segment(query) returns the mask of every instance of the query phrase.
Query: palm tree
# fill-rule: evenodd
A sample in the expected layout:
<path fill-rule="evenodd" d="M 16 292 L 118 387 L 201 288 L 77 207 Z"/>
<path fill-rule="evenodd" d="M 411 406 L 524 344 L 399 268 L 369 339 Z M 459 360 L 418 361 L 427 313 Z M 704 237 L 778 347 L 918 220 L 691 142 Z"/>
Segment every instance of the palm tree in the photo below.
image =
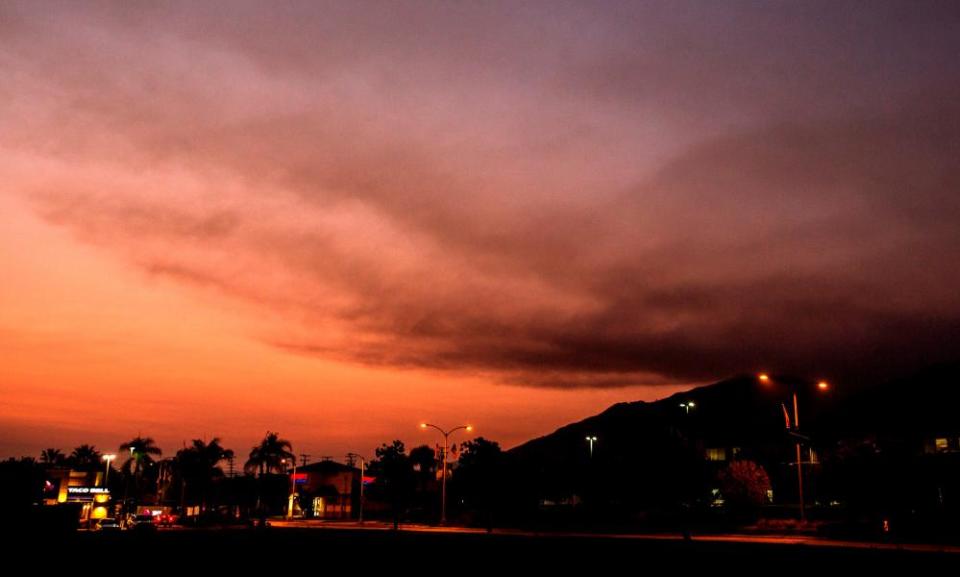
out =
<path fill-rule="evenodd" d="M 279 438 L 279 434 L 268 431 L 260 444 L 252 448 L 247 461 L 243 467 L 247 474 L 259 473 L 258 479 L 257 500 L 256 508 L 260 515 L 260 523 L 264 524 L 266 511 L 262 507 L 263 480 L 265 474 L 275 471 L 282 473 L 284 469 L 284 462 L 288 460 L 292 462 L 295 456 L 292 452 L 292 444 L 287 440 Z"/>
<path fill-rule="evenodd" d="M 69 458 L 70 463 L 75 469 L 89 471 L 99 469 L 102 457 L 100 452 L 92 445 L 86 444 L 82 444 L 73 450 Z"/>
<path fill-rule="evenodd" d="M 63 453 L 59 449 L 51 448 L 46 448 L 41 453 L 41 462 L 46 465 L 61 465 L 64 463 L 65 457 Z"/>
<path fill-rule="evenodd" d="M 246 473 L 258 473 L 261 477 L 274 471 L 281 473 L 285 470 L 284 461 L 292 461 L 295 457 L 292 451 L 292 444 L 287 440 L 279 438 L 279 434 L 268 431 L 260 444 L 252 448 L 249 458 L 244 467 Z"/>
<path fill-rule="evenodd" d="M 201 502 L 201 510 L 206 510 L 207 489 L 215 479 L 223 477 L 224 473 L 219 465 L 221 461 L 231 459 L 234 455 L 233 451 L 222 447 L 219 438 L 214 438 L 208 443 L 198 439 L 193 440 L 192 445 L 178 451 L 175 461 L 176 468 L 181 478 L 182 484 L 181 489 L 184 502 L 186 497 L 185 492 L 187 483 L 197 488 L 200 494 Z"/>
<path fill-rule="evenodd" d="M 120 445 L 120 451 L 129 451 L 129 456 L 124 462 L 121 468 L 127 473 L 139 476 L 145 468 L 154 462 L 153 456 L 159 456 L 163 453 L 156 445 L 154 440 L 149 437 L 138 437 Z"/>
<path fill-rule="evenodd" d="M 154 440 L 149 437 L 141 437 L 139 436 L 127 442 L 120 445 L 119 449 L 123 452 L 129 452 L 129 455 L 120 468 L 128 478 L 132 477 L 135 484 L 135 496 L 139 496 L 141 485 L 141 478 L 144 470 L 155 462 L 153 456 L 158 456 L 163 453 L 156 445 Z M 129 490 L 129 480 L 125 486 L 125 491 Z"/>

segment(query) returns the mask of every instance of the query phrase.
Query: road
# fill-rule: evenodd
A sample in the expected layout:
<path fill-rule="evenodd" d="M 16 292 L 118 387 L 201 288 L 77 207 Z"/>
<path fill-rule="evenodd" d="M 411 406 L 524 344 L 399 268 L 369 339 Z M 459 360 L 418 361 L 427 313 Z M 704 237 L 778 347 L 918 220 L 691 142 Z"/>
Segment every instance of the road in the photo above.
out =
<path fill-rule="evenodd" d="M 901 572 L 929 575 L 946 567 L 954 570 L 960 560 L 957 548 L 950 547 L 830 541 L 807 537 L 758 535 L 695 535 L 689 541 L 676 534 L 626 534 L 544 533 L 499 529 L 492 532 L 468 528 L 404 525 L 396 532 L 387 524 L 372 521 L 365 524 L 275 520 L 268 529 L 232 528 L 164 529 L 144 534 L 128 531 L 113 533 L 81 532 L 56 538 L 34 538 L 2 542 L 12 558 L 32 560 L 49 575 L 61 567 L 73 577 L 84 574 L 103 575 L 103 569 L 140 569 L 172 575 L 187 574 L 295 574 L 326 573 L 337 570 L 360 575 L 445 573 L 490 575 L 528 573 L 539 575 L 602 572 L 606 573 L 699 574 L 734 568 L 739 575 L 803 574 L 814 577 L 816 572 L 852 568 L 861 574 Z"/>
<path fill-rule="evenodd" d="M 730 543 L 784 545 L 801 545 L 815 547 L 901 551 L 928 553 L 960 554 L 960 546 L 939 544 L 897 543 L 827 539 L 814 536 L 800 535 L 754 534 L 730 533 L 726 534 L 711 534 L 691 535 L 689 540 L 702 543 Z M 515 529 L 494 529 L 492 533 L 497 535 L 538 538 L 613 539 L 629 539 L 645 541 L 688 541 L 679 533 L 598 533 L 576 532 L 537 532 Z M 277 519 L 270 522 L 274 528 L 333 530 L 380 531 L 393 531 L 393 524 L 374 521 L 360 523 L 349 521 L 326 521 Z M 404 532 L 450 534 L 487 534 L 491 532 L 477 528 L 415 524 L 400 524 L 400 530 Z"/>

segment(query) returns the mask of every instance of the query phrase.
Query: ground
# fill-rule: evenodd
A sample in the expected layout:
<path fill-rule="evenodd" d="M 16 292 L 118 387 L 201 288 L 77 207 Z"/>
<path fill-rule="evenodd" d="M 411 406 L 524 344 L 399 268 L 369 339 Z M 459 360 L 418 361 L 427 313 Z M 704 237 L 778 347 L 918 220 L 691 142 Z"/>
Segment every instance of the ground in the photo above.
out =
<path fill-rule="evenodd" d="M 109 534 L 82 532 L 57 539 L 31 539 L 15 551 L 28 554 L 28 548 L 39 547 L 49 555 L 29 556 L 46 564 L 62 564 L 74 574 L 110 574 L 110 568 L 140 568 L 171 573 L 220 573 L 226 571 L 303 574 L 336 569 L 357 570 L 359 575 L 380 572 L 426 575 L 444 566 L 444 573 L 543 571 L 618 571 L 684 574 L 704 569 L 762 575 L 855 568 L 856 572 L 903 569 L 918 571 L 955 567 L 960 560 L 959 550 L 948 548 L 825 542 L 803 538 L 734 536 L 695 536 L 688 540 L 679 535 L 626 535 L 538 534 L 523 532 L 497 532 L 409 527 L 397 532 L 375 522 L 363 528 L 347 526 L 284 526 L 280 523 L 266 529 L 172 529 L 144 535 L 128 532 Z"/>

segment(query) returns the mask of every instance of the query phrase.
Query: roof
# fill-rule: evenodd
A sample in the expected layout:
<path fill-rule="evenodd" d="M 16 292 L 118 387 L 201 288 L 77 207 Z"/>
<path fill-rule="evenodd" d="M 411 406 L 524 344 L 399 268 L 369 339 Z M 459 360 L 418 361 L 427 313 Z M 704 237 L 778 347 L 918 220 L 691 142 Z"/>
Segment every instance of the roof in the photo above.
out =
<path fill-rule="evenodd" d="M 360 472 L 358 468 L 350 466 L 330 460 L 323 460 L 318 462 L 308 464 L 297 468 L 298 472 L 310 473 L 310 472 L 330 474 L 332 473 L 347 472 Z"/>

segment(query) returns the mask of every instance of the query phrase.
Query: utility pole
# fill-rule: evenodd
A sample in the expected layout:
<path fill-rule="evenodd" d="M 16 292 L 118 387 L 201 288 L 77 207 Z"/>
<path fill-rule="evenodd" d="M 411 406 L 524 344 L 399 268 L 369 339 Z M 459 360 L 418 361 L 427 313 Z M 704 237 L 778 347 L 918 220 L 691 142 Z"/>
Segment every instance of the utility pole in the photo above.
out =
<path fill-rule="evenodd" d="M 358 523 L 363 523 L 364 488 L 365 462 L 364 456 L 354 453 L 348 453 L 346 457 L 350 466 L 352 467 L 355 460 L 359 459 L 360 463 L 360 486 Z"/>

